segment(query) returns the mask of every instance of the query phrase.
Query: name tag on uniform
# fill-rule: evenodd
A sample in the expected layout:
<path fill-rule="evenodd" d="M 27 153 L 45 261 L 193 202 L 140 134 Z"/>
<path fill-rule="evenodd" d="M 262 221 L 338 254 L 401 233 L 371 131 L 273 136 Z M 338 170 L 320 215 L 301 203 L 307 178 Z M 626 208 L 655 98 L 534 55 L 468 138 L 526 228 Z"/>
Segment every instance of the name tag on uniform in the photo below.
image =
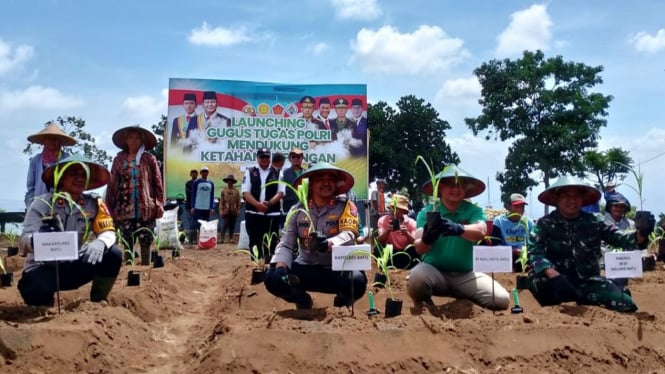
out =
<path fill-rule="evenodd" d="M 67 231 L 63 232 L 33 233 L 33 248 L 35 260 L 39 262 L 49 261 L 72 260 L 76 260 L 79 258 L 78 251 L 78 232 L 74 231 Z"/>

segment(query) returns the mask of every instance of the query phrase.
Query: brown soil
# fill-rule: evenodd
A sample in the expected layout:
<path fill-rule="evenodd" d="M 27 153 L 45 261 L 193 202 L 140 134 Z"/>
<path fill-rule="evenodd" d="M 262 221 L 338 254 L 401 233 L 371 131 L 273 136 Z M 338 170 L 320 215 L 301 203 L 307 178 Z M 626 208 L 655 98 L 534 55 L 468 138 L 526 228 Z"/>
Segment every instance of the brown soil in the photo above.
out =
<path fill-rule="evenodd" d="M 204 251 L 189 249 L 177 260 L 167 259 L 165 268 L 139 267 L 143 279 L 139 287 L 126 287 L 128 267 L 124 267 L 108 302 L 96 304 L 88 301 L 89 287 L 61 293 L 61 314 L 55 308 L 41 309 L 24 306 L 16 287 L 0 289 L 0 373 L 60 373 L 73 372 L 106 373 L 382 373 L 390 372 L 501 373 L 541 372 L 618 373 L 665 372 L 665 306 L 663 302 L 665 274 L 660 262 L 656 271 L 645 273 L 644 279 L 631 281 L 631 290 L 640 307 L 637 313 L 624 315 L 596 307 L 577 306 L 573 304 L 541 308 L 527 292 L 520 292 L 524 314 L 487 311 L 468 302 L 436 297 L 437 311 L 414 310 L 405 293 L 405 272 L 397 271 L 394 276 L 396 295 L 405 300 L 402 316 L 386 319 L 383 315 L 367 317 L 368 297 L 357 302 L 353 316 L 350 309 L 332 307 L 333 295 L 313 293 L 314 311 L 295 311 L 293 306 L 268 294 L 263 285 L 249 285 L 251 267 L 246 256 L 232 253 L 233 245 L 223 244 L 212 250 Z M 9 264 L 17 279 L 20 275 L 21 258 L 11 258 Z M 496 276 L 506 287 L 514 287 L 514 275 L 504 274 Z M 387 291 L 381 290 L 376 296 L 378 309 L 383 309 Z"/>

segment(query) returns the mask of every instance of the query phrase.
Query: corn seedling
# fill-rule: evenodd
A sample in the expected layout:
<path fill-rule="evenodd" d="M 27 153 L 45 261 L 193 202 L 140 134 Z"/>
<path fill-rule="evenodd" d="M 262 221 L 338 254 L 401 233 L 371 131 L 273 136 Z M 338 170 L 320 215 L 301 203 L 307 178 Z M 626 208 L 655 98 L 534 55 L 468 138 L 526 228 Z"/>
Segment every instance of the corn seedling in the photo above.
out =
<path fill-rule="evenodd" d="M 401 251 L 394 253 L 392 244 L 388 244 L 383 247 L 376 241 L 377 250 L 379 255 L 377 256 L 366 251 L 358 250 L 352 251 L 346 256 L 359 255 L 369 255 L 375 262 L 380 273 L 386 276 L 386 282 L 381 284 L 388 290 L 391 299 L 394 299 L 390 274 L 390 271 L 396 269 L 392 264 L 392 260 L 395 256 L 404 255 L 410 257 L 408 253 Z"/>
<path fill-rule="evenodd" d="M 250 257 L 251 262 L 253 263 L 256 269 L 260 269 L 261 267 L 261 259 L 260 259 L 258 246 L 254 245 L 251 251 L 247 249 L 237 249 L 232 253 L 247 253 Z"/>
<path fill-rule="evenodd" d="M 651 248 L 654 246 L 658 246 L 659 242 L 665 240 L 665 230 L 661 227 L 656 227 L 654 231 L 649 235 L 649 243 L 648 247 Z"/>
<path fill-rule="evenodd" d="M 16 247 L 18 242 L 19 234 L 19 232 L 13 229 L 7 229 L 3 234 L 8 241 L 8 247 Z"/>
<path fill-rule="evenodd" d="M 127 255 L 125 256 L 127 259 L 125 264 L 129 264 L 133 270 L 134 268 L 136 255 L 135 254 L 133 246 L 130 246 L 128 242 L 124 238 L 121 234 L 121 230 L 116 228 L 116 244 L 121 245 L 124 247 L 123 253 Z"/>
<path fill-rule="evenodd" d="M 418 155 L 416 159 L 416 165 L 420 160 L 424 164 L 428 172 L 432 186 L 432 211 L 437 211 L 437 207 L 439 199 L 438 192 L 438 188 L 440 180 L 437 177 L 437 173 L 434 172 L 430 166 L 422 156 Z"/>
<path fill-rule="evenodd" d="M 629 184 L 625 184 L 634 191 L 638 194 L 640 205 L 640 210 L 643 210 L 643 202 L 644 204 L 643 196 L 643 181 L 644 175 L 641 171 L 638 163 L 637 171 L 634 167 L 629 165 L 621 163 L 617 163 L 620 165 L 628 169 L 632 173 L 634 177 L 636 182 L 636 187 Z"/>

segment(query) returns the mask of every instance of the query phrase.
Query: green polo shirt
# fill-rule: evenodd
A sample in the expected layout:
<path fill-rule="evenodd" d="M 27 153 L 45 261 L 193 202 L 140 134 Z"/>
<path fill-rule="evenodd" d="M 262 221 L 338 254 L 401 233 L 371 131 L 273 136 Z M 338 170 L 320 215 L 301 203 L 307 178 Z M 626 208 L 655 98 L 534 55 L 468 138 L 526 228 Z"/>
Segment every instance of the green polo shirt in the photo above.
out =
<path fill-rule="evenodd" d="M 430 251 L 422 255 L 422 261 L 437 267 L 440 271 L 457 272 L 468 272 L 473 270 L 473 247 L 475 243 L 462 238 L 459 236 L 440 236 L 433 243 Z M 438 204 L 440 213 L 443 217 L 458 223 L 467 224 L 482 222 L 486 220 L 483 209 L 476 205 L 465 201 L 463 201 L 457 210 L 453 212 L 449 211 L 443 204 Z M 425 208 L 420 211 L 417 217 L 417 227 L 420 228 L 424 226 L 426 222 L 426 213 L 432 210 L 432 205 L 428 204 Z"/>

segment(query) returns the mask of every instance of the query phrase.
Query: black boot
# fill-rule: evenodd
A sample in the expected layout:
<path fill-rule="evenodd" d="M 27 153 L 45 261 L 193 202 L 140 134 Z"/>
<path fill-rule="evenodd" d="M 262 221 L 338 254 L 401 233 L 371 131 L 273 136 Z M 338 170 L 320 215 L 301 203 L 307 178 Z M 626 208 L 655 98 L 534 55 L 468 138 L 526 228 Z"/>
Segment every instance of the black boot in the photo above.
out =
<path fill-rule="evenodd" d="M 92 286 L 90 292 L 90 300 L 93 302 L 99 302 L 107 299 L 110 292 L 114 285 L 116 278 L 112 277 L 94 277 L 93 279 Z"/>

